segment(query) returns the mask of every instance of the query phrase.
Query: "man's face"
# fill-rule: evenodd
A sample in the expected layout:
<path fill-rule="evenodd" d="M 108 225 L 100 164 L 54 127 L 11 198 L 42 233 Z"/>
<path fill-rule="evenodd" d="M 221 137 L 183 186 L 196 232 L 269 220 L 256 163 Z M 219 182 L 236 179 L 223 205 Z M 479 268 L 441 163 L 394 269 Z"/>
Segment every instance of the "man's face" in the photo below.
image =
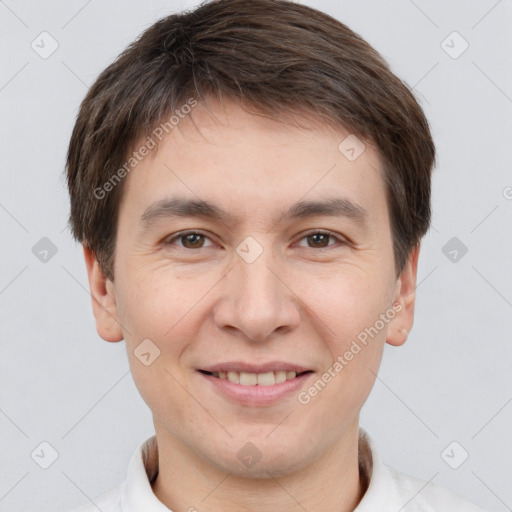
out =
<path fill-rule="evenodd" d="M 191 113 L 200 135 L 188 116 L 165 140 L 128 175 L 120 208 L 113 282 L 107 281 L 101 293 L 98 284 L 103 278 L 89 253 L 88 266 L 91 287 L 102 306 L 94 305 L 99 334 L 109 342 L 125 338 L 132 374 L 140 393 L 152 411 L 158 435 L 201 459 L 206 458 L 226 471 L 243 474 L 247 469 L 236 455 L 250 441 L 262 456 L 251 470 L 253 475 L 282 474 L 304 467 L 339 447 L 357 432 L 359 412 L 374 383 L 386 341 L 394 346 L 403 343 L 412 324 L 417 251 L 413 252 L 401 279 L 395 276 L 391 232 L 381 165 L 376 150 L 370 145 L 354 160 L 351 150 L 339 145 L 350 133 L 320 125 L 304 130 L 248 113 L 231 103 L 224 108 L 211 102 L 209 115 L 201 103 Z M 173 208 L 156 208 L 162 201 L 208 202 L 227 214 L 219 220 L 200 208 L 182 215 L 172 215 Z M 298 203 L 335 204 L 340 208 L 322 212 L 314 206 L 292 209 Z M 229 369 L 235 382 L 241 372 L 241 384 L 222 379 Z M 292 369 L 310 372 L 293 378 Z"/>

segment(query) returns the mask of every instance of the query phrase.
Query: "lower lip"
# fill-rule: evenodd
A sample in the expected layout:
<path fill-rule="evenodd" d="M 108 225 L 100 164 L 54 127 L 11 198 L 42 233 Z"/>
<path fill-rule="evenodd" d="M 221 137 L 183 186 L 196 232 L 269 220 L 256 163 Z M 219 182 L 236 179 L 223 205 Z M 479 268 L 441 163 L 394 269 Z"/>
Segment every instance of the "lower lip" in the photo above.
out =
<path fill-rule="evenodd" d="M 298 393 L 301 388 L 313 373 L 305 373 L 287 381 L 269 386 L 259 386 L 261 385 L 246 386 L 228 381 L 211 375 L 197 372 L 204 378 L 212 384 L 216 389 L 229 398 L 241 404 L 255 406 L 262 406 L 274 404 L 295 393 Z"/>

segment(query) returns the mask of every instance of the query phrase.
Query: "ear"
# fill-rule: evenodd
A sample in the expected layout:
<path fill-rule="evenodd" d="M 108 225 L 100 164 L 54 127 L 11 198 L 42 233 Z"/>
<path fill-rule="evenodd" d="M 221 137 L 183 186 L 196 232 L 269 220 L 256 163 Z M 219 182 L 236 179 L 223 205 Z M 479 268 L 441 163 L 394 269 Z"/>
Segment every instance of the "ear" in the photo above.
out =
<path fill-rule="evenodd" d="M 87 247 L 83 243 L 83 248 L 92 300 L 93 313 L 95 317 L 97 331 L 101 338 L 110 342 L 117 342 L 123 340 L 123 332 L 118 320 L 118 316 L 116 300 L 114 283 L 107 278 L 100 265 L 93 250 Z"/>
<path fill-rule="evenodd" d="M 413 325 L 414 317 L 415 295 L 418 259 L 420 248 L 419 242 L 411 251 L 401 275 L 397 280 L 396 285 L 393 303 L 393 307 L 397 312 L 394 318 L 389 322 L 386 342 L 394 346 L 400 346 L 404 344 Z"/>

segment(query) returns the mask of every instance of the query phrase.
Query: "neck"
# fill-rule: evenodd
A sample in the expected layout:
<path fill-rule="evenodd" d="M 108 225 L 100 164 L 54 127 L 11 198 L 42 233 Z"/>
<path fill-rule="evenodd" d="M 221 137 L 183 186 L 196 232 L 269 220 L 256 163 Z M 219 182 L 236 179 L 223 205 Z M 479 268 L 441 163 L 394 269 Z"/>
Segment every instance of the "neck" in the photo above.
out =
<path fill-rule="evenodd" d="M 353 512 L 366 491 L 368 484 L 360 473 L 358 459 L 358 424 L 354 425 L 338 442 L 305 468 L 297 471 L 278 476 L 273 475 L 269 467 L 268 478 L 250 478 L 227 472 L 193 453 L 163 427 L 155 424 L 158 443 L 159 471 L 157 478 L 152 483 L 153 492 L 161 502 L 174 512 L 228 512 L 232 511 L 259 512 L 267 512 L 279 509 L 284 512 L 328 510 L 339 512 Z"/>

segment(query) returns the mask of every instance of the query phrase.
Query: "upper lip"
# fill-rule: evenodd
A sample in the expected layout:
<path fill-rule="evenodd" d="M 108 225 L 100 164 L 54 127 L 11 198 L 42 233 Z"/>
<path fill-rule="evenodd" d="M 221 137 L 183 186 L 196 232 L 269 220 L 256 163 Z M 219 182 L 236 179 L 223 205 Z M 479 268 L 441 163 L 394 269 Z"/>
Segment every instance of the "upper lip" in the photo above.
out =
<path fill-rule="evenodd" d="M 294 371 L 297 373 L 301 373 L 307 371 L 311 371 L 310 369 L 297 364 L 280 361 L 271 361 L 264 363 L 258 364 L 240 361 L 234 361 L 230 362 L 226 362 L 202 367 L 197 369 L 212 373 L 233 371 L 233 372 L 256 373 L 256 374 L 277 371 Z"/>

